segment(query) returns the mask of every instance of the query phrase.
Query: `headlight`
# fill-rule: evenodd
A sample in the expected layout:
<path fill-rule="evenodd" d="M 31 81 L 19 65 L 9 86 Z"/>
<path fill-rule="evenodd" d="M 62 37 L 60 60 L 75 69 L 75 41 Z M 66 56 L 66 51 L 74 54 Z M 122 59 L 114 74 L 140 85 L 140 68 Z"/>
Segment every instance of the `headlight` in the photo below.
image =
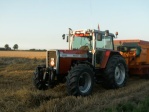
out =
<path fill-rule="evenodd" d="M 54 60 L 54 58 L 51 58 L 50 65 L 53 67 L 55 65 Z"/>

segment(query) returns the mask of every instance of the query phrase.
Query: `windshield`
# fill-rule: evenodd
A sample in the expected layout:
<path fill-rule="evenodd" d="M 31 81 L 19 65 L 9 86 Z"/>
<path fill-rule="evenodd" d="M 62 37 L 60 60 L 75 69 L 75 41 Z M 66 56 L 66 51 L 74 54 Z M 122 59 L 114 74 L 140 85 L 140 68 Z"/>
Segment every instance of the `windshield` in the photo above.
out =
<path fill-rule="evenodd" d="M 92 48 L 92 37 L 91 36 L 89 37 L 75 37 L 73 38 L 72 49 L 76 49 L 85 50 L 91 50 Z"/>
<path fill-rule="evenodd" d="M 96 40 L 96 48 L 110 49 L 113 49 L 113 44 L 112 41 L 113 43 L 112 38 L 113 37 L 109 36 L 105 37 L 104 34 L 102 37 L 102 41 L 100 41 Z"/>

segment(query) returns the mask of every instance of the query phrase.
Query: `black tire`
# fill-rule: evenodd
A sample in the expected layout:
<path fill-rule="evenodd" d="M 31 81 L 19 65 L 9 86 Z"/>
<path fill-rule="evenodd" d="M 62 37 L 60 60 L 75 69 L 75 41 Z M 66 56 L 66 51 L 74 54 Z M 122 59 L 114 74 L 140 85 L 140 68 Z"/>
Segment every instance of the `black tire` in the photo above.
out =
<path fill-rule="evenodd" d="M 118 55 L 113 55 L 108 61 L 108 62 L 104 71 L 103 78 L 104 78 L 103 83 L 103 87 L 108 88 L 106 89 L 114 88 L 112 89 L 116 88 L 120 88 L 124 86 L 125 86 L 126 83 L 128 78 L 128 70 L 125 60 L 122 56 Z"/>
<path fill-rule="evenodd" d="M 53 71 L 48 71 L 50 72 L 49 77 L 49 86 L 50 88 L 54 88 L 56 84 L 55 79 L 55 72 Z"/>
<path fill-rule="evenodd" d="M 93 89 L 94 81 L 94 73 L 91 67 L 86 64 L 80 64 L 76 65 L 72 68 L 68 74 L 67 78 L 66 76 L 67 91 L 69 95 L 78 96 L 86 96 L 91 94 Z"/>
<path fill-rule="evenodd" d="M 33 78 L 33 83 L 35 87 L 39 90 L 47 90 L 48 89 L 48 85 L 47 85 L 46 81 L 43 80 L 43 73 L 44 75 L 43 67 L 37 67 L 35 70 L 35 72 Z"/>

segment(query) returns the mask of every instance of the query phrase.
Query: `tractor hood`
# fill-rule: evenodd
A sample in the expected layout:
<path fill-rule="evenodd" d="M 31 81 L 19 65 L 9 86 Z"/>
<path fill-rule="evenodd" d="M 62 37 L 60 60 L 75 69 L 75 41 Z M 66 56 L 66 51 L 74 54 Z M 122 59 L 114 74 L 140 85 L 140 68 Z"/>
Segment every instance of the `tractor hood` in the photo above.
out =
<path fill-rule="evenodd" d="M 51 66 L 56 70 L 56 74 L 66 74 L 70 68 L 72 64 L 78 61 L 84 61 L 88 59 L 88 51 L 84 50 L 49 50 L 48 52 L 47 50 L 46 66 L 47 67 L 51 67 Z"/>

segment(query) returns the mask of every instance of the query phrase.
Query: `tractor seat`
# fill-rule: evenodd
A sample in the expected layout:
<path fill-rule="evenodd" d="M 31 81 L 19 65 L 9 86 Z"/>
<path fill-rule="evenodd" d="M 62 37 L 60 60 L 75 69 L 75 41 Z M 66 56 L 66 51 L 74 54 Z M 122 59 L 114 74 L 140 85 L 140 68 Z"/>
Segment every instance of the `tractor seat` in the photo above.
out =
<path fill-rule="evenodd" d="M 78 49 L 81 50 L 89 50 L 89 47 L 87 46 L 82 46 Z"/>

